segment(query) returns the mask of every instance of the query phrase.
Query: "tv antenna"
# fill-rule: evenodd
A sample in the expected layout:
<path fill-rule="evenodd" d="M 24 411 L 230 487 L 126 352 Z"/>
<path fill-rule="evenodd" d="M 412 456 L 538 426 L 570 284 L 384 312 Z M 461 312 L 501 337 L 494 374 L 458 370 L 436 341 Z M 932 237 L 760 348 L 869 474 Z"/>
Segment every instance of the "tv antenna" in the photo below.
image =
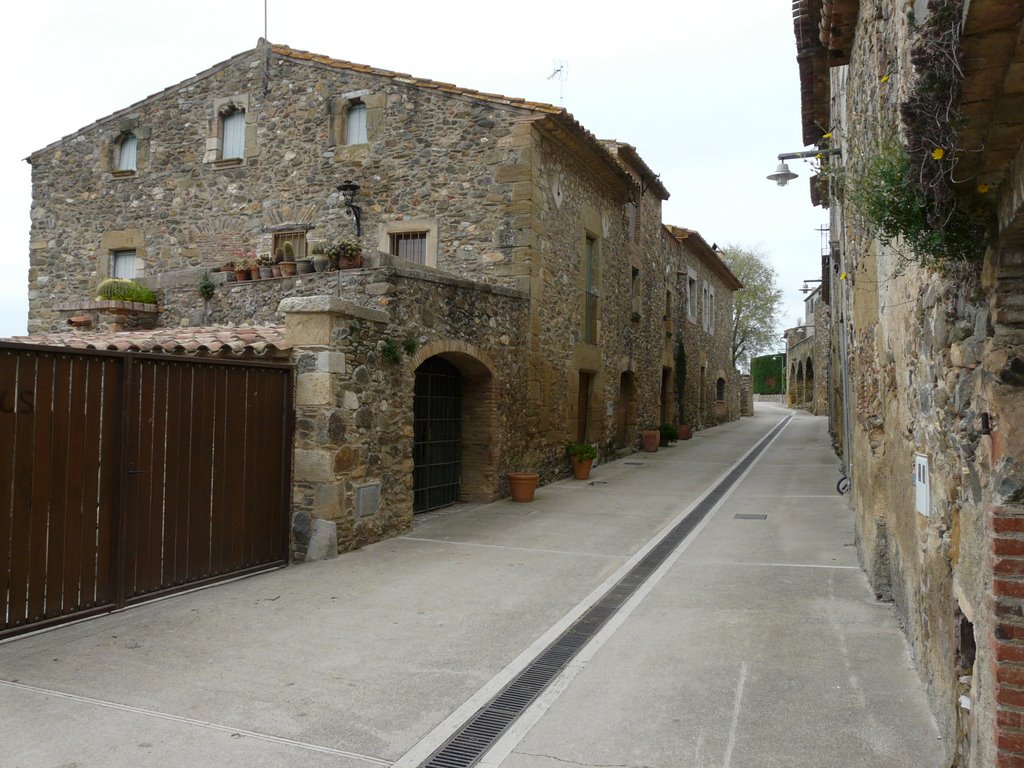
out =
<path fill-rule="evenodd" d="M 551 74 L 547 77 L 547 80 L 552 80 L 557 78 L 559 82 L 559 102 L 560 106 L 564 106 L 564 84 L 567 78 L 567 62 L 562 60 L 553 61 L 554 69 Z"/>

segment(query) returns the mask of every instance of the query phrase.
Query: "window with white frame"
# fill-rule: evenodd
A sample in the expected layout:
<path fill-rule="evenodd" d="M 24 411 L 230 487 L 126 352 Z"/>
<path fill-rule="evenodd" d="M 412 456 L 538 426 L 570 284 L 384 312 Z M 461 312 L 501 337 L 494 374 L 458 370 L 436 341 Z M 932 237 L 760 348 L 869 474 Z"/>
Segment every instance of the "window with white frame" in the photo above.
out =
<path fill-rule="evenodd" d="M 113 278 L 134 279 L 136 276 L 136 258 L 137 252 L 133 249 L 129 249 L 113 251 L 111 257 L 111 268 L 110 273 Z"/>
<path fill-rule="evenodd" d="M 367 130 L 367 106 L 361 101 L 354 101 L 350 105 L 346 113 L 345 126 L 345 144 L 349 145 L 364 144 L 368 143 Z"/>
<path fill-rule="evenodd" d="M 127 132 L 122 135 L 115 148 L 115 170 L 119 172 L 134 172 L 137 168 L 137 158 L 138 140 L 136 136 L 133 132 Z"/>

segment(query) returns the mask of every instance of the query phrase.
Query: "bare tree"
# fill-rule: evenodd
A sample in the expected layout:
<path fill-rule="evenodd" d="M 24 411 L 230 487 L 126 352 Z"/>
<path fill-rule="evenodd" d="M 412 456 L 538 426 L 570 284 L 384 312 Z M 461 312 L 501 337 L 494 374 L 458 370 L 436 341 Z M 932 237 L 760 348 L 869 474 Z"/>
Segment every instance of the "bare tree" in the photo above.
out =
<path fill-rule="evenodd" d="M 777 328 L 782 299 L 782 291 L 776 285 L 777 275 L 774 269 L 768 262 L 767 254 L 759 247 L 751 248 L 730 244 L 722 252 L 723 259 L 744 287 L 734 294 L 734 311 L 731 350 L 734 366 L 748 367 L 750 358 L 758 353 L 777 349 L 779 336 Z"/>

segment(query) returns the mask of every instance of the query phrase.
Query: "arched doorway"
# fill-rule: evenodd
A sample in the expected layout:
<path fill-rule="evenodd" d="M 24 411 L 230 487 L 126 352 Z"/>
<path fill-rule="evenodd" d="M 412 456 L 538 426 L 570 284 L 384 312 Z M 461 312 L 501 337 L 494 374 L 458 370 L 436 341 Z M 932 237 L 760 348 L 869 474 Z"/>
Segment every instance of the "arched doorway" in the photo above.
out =
<path fill-rule="evenodd" d="M 462 501 L 487 502 L 499 497 L 494 455 L 496 419 L 494 385 L 491 366 L 479 350 L 458 342 L 439 342 L 422 349 L 418 358 L 421 362 L 415 370 L 413 401 L 413 513 L 424 512 Z"/>
<path fill-rule="evenodd" d="M 463 394 L 462 377 L 457 367 L 442 358 L 434 357 L 427 360 L 415 370 L 413 417 L 414 440 L 413 445 L 413 512 L 417 513 L 453 504 L 461 499 L 462 455 L 462 404 Z"/>
<path fill-rule="evenodd" d="M 808 403 L 812 402 L 814 398 L 814 370 L 812 358 L 807 358 L 805 370 L 804 401 Z"/>

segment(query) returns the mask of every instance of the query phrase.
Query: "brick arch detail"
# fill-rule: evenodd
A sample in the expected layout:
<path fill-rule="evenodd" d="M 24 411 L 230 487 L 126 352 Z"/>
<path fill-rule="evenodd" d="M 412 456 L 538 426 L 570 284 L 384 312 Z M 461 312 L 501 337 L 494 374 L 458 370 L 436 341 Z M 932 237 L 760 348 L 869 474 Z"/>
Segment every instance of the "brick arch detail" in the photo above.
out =
<path fill-rule="evenodd" d="M 489 502 L 500 497 L 495 449 L 498 444 L 497 391 L 494 374 L 495 364 L 483 350 L 460 340 L 440 340 L 423 345 L 412 358 L 412 370 L 416 370 L 428 359 L 439 357 L 454 365 L 463 376 L 463 401 L 461 417 L 462 431 L 462 475 L 460 483 L 461 500 L 468 502 Z"/>

